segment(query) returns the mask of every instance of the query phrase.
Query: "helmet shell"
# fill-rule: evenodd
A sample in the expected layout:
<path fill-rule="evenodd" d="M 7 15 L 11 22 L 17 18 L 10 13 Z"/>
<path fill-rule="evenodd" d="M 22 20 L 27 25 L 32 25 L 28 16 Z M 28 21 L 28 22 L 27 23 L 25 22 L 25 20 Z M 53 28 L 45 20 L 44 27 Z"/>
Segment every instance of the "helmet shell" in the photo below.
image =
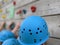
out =
<path fill-rule="evenodd" d="M 4 41 L 2 45 L 20 45 L 17 39 L 13 38 L 9 38 L 11 39 L 6 39 L 8 40 Z"/>
<path fill-rule="evenodd" d="M 19 33 L 19 42 L 23 45 L 38 45 L 42 44 L 48 40 L 49 36 L 47 24 L 46 22 L 42 17 L 38 16 L 30 16 L 28 17 L 21 23 Z"/>
<path fill-rule="evenodd" d="M 0 42 L 4 42 L 6 40 L 10 38 L 15 38 L 15 36 L 11 31 L 7 30 L 2 30 L 0 33 Z"/>

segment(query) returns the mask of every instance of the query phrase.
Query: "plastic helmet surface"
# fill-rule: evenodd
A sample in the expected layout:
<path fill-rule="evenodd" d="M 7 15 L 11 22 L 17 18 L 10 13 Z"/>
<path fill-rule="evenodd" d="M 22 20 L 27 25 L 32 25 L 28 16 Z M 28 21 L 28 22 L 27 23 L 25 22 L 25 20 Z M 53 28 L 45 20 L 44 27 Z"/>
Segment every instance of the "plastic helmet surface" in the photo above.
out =
<path fill-rule="evenodd" d="M 17 39 L 13 38 L 9 39 L 6 39 L 8 40 L 4 41 L 2 45 L 20 45 Z"/>
<path fill-rule="evenodd" d="M 20 26 L 19 35 L 19 42 L 23 45 L 40 45 L 46 42 L 49 38 L 49 34 L 47 24 L 46 22 L 42 17 L 38 16 L 30 16 L 25 19 L 23 21 Z"/>
<path fill-rule="evenodd" d="M 10 38 L 15 38 L 15 36 L 11 31 L 7 30 L 2 30 L 0 33 L 0 42 L 4 42 L 6 40 Z"/>

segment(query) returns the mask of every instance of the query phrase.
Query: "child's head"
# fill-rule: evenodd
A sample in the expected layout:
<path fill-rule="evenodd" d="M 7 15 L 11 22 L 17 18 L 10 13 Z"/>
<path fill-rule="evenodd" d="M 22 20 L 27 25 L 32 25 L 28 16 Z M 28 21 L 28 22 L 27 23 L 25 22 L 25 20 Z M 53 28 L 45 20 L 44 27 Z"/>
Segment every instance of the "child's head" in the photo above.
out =
<path fill-rule="evenodd" d="M 48 40 L 49 36 L 48 29 L 46 22 L 42 17 L 38 16 L 30 16 L 27 18 L 21 23 L 19 33 L 19 42 L 23 45 L 40 45 L 44 43 Z"/>

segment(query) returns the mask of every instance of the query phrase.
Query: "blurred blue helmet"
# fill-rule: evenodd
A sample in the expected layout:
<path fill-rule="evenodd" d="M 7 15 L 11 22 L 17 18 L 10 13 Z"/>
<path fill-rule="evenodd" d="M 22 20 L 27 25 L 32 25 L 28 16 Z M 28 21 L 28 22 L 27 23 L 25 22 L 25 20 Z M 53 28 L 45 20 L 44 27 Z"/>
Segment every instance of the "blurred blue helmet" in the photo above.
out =
<path fill-rule="evenodd" d="M 4 41 L 2 45 L 20 45 L 17 39 L 13 38 L 9 39 L 6 39 L 8 40 Z"/>
<path fill-rule="evenodd" d="M 2 30 L 0 33 L 0 42 L 4 42 L 6 40 L 10 38 L 15 38 L 15 36 L 11 31 L 7 30 Z"/>
<path fill-rule="evenodd" d="M 19 42 L 23 45 L 40 45 L 46 42 L 49 38 L 48 28 L 46 22 L 42 17 L 38 16 L 30 16 L 28 17 L 21 23 L 19 33 Z"/>

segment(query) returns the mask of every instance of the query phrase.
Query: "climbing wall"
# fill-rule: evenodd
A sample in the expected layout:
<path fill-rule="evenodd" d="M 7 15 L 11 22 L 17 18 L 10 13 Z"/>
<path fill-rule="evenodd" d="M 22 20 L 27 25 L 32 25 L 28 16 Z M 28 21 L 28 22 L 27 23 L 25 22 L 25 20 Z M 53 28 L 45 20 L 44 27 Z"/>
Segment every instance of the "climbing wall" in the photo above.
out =
<path fill-rule="evenodd" d="M 0 3 L 1 1 L 0 6 L 0 17 L 1 19 L 0 20 L 4 20 L 15 19 L 19 19 L 20 17 L 21 16 L 24 14 L 25 14 L 27 10 L 23 9 L 20 10 L 20 8 L 21 8 L 26 5 L 30 3 L 37 1 L 35 0 L 29 0 L 31 1 L 27 0 L 1 0 Z M 20 12 L 21 14 L 20 16 Z M 18 10 L 18 11 L 17 12 L 17 10 Z M 27 11 L 27 13 L 28 13 L 28 12 Z M 16 17 L 17 16 L 19 17 Z M 22 17 L 21 17 L 21 18 L 22 18 Z"/>

